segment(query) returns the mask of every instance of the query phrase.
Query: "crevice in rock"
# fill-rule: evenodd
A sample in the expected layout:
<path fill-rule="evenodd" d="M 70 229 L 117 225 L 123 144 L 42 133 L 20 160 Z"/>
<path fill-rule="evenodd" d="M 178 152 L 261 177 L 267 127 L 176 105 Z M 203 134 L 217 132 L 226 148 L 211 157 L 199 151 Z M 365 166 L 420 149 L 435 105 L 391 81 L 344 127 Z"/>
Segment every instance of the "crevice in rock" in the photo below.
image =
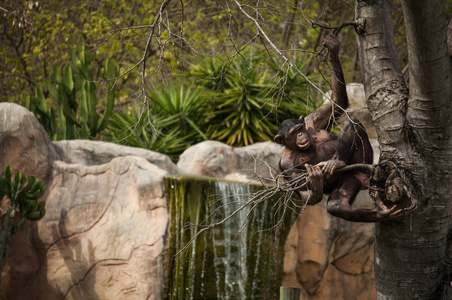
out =
<path fill-rule="evenodd" d="M 89 267 L 87 271 L 82 278 L 75 283 L 69 286 L 66 292 L 62 298 L 62 300 L 66 299 L 69 294 L 73 288 L 81 284 L 85 281 L 86 278 L 96 266 L 102 263 L 107 262 L 112 262 L 109 264 L 104 264 L 101 266 L 116 266 L 126 264 L 132 258 L 135 251 L 142 247 L 152 247 L 159 242 L 162 238 L 162 237 L 158 239 L 152 244 L 143 244 L 136 247 L 132 249 L 130 253 L 128 258 L 124 259 L 118 258 L 114 258 L 102 259 L 96 262 L 92 265 Z M 114 262 L 118 262 L 119 263 L 114 263 Z"/>

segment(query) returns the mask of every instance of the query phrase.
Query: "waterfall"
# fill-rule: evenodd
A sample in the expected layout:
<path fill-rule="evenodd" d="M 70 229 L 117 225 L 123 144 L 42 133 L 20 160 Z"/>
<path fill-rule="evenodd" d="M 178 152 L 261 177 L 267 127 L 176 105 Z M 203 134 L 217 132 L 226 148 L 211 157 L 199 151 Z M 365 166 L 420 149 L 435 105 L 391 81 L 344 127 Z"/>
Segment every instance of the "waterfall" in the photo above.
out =
<path fill-rule="evenodd" d="M 247 201 L 250 195 L 263 187 L 256 185 L 221 181 L 211 178 L 187 176 L 167 176 L 165 180 L 170 217 L 171 217 L 168 240 L 167 266 L 168 276 L 166 286 L 168 299 L 279 299 L 279 289 L 282 275 L 283 251 L 285 239 L 296 214 L 290 210 L 286 211 L 278 209 L 277 198 L 264 201 L 256 207 L 246 206 L 234 217 L 223 224 L 202 232 L 185 251 L 181 251 L 201 228 L 194 226 L 187 228 L 187 224 L 207 225 L 224 219 Z M 281 225 L 275 226 L 282 219 Z"/>

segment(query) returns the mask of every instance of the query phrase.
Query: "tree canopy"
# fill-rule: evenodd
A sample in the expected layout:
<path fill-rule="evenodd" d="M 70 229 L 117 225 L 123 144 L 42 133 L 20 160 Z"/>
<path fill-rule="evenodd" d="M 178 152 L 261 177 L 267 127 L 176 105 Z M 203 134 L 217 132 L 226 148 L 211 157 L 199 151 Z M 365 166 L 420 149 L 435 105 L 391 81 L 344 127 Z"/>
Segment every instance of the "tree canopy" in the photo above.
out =
<path fill-rule="evenodd" d="M 22 101 L 26 92 L 33 93 L 37 85 L 49 77 L 54 65 L 68 65 L 70 49 L 85 44 L 88 51 L 96 53 L 98 67 L 102 59 L 111 58 L 120 63 L 122 79 L 117 81 L 120 101 L 131 101 L 142 86 L 141 65 L 136 64 L 146 58 L 144 81 L 148 89 L 174 78 L 179 71 L 190 71 L 190 65 L 206 56 L 231 58 L 245 50 L 258 52 L 267 49 L 275 56 L 274 50 L 264 41 L 261 33 L 257 32 L 253 20 L 244 15 L 237 3 L 225 1 L 197 1 L 188 3 L 165 1 L 128 1 L 108 0 L 101 3 L 96 1 L 80 1 L 76 3 L 56 1 L 14 1 L 6 0 L 0 7 L 2 17 L 0 38 L 3 46 L 0 50 L 0 95 L 2 101 Z M 240 5 L 256 7 L 252 16 L 266 24 L 263 29 L 270 39 L 290 58 L 298 57 L 308 62 L 306 72 L 318 64 L 316 54 L 327 30 L 313 24 L 317 22 L 330 26 L 336 26 L 353 19 L 353 4 L 349 1 L 301 1 L 297 0 L 277 1 L 272 0 Z M 341 37 L 343 53 L 347 53 L 344 68 L 350 81 L 359 81 L 358 62 L 353 30 L 344 30 Z M 159 14 L 163 2 L 165 9 Z"/>

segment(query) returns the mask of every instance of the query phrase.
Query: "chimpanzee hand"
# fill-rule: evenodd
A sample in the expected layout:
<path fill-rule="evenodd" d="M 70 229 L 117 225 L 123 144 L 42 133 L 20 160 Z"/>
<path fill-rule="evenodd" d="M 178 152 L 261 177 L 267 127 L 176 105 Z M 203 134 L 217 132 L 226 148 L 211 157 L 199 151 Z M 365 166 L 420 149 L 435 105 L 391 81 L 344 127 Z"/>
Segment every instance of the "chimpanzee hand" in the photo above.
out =
<path fill-rule="evenodd" d="M 326 36 L 323 42 L 323 46 L 327 47 L 331 55 L 338 55 L 340 46 L 340 42 L 334 34 L 329 34 L 331 35 Z"/>
<path fill-rule="evenodd" d="M 323 196 L 324 178 L 324 176 L 322 172 L 320 167 L 317 165 L 312 165 L 306 164 L 305 166 L 308 172 L 308 176 L 306 180 L 307 183 L 309 188 L 310 192 L 309 198 L 307 200 L 308 204 L 313 204 L 317 203 L 321 201 Z"/>
<path fill-rule="evenodd" d="M 331 176 L 334 172 L 335 170 L 346 166 L 346 164 L 344 161 L 337 159 L 332 159 L 330 160 L 318 163 L 317 166 L 321 168 L 323 175 L 327 176 Z"/>

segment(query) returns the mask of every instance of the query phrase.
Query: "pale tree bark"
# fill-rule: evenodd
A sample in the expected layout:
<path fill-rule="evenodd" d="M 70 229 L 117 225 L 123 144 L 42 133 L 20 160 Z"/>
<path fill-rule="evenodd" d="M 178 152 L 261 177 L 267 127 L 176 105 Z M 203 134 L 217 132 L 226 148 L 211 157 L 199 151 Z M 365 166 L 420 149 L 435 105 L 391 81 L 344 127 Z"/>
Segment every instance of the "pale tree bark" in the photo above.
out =
<path fill-rule="evenodd" d="M 452 79 L 451 64 L 447 47 L 445 3 L 440 0 L 427 1 L 413 0 L 402 0 L 407 37 L 410 71 L 409 86 L 404 80 L 396 57 L 391 15 L 393 2 L 388 0 L 356 0 L 356 18 L 365 23 L 364 30 L 358 34 L 359 51 L 368 107 L 377 130 L 381 151 L 380 162 L 388 161 L 397 171 L 411 198 L 417 200 L 417 209 L 398 220 L 376 224 L 376 248 L 375 267 L 378 299 L 449 299 L 452 295 L 450 291 L 451 275 L 450 252 L 448 254 L 452 204 L 452 110 L 451 105 Z"/>

